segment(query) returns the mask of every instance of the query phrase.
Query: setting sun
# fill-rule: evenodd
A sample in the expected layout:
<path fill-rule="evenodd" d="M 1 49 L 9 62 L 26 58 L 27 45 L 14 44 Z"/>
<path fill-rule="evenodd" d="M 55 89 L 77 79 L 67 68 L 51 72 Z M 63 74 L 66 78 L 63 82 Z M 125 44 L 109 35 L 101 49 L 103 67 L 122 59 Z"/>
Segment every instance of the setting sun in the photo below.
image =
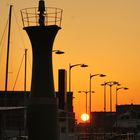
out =
<path fill-rule="evenodd" d="M 85 113 L 81 115 L 81 119 L 84 121 L 88 121 L 89 119 L 89 115 Z"/>

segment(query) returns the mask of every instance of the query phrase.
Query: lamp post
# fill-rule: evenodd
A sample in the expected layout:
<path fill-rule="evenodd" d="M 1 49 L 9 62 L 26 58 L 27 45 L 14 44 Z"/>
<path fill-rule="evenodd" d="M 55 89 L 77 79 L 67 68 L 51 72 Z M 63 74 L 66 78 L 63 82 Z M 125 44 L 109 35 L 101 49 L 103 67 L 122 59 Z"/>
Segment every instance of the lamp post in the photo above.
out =
<path fill-rule="evenodd" d="M 77 66 L 84 67 L 88 67 L 88 65 L 84 64 L 75 64 L 73 65 L 69 64 L 69 92 L 71 92 L 71 70 L 72 68 Z M 66 131 L 67 137 L 68 135 L 68 105 L 66 108 L 66 125 L 67 123 L 66 127 L 67 127 Z M 67 100 L 67 99 L 66 98 L 66 100 Z"/>
<path fill-rule="evenodd" d="M 89 91 L 85 90 L 86 91 L 78 91 L 78 93 L 82 93 L 82 92 L 86 94 L 86 115 L 87 113 L 87 93 L 89 93 Z M 96 92 L 92 91 L 90 92 L 95 93 Z"/>
<path fill-rule="evenodd" d="M 103 74 L 92 74 L 94 75 L 90 74 L 90 75 L 89 79 L 90 77 L 89 85 L 89 110 L 90 120 L 89 118 L 90 122 L 90 130 L 91 128 L 91 95 L 92 91 L 91 86 L 91 79 L 96 76 L 103 77 L 107 76 Z"/>
<path fill-rule="evenodd" d="M 120 85 L 118 82 L 114 81 L 109 81 L 111 82 L 107 82 L 107 85 L 111 86 L 110 87 L 110 112 L 112 112 L 112 86 L 115 85 Z"/>
<path fill-rule="evenodd" d="M 88 65 L 84 64 L 75 64 L 73 65 L 69 64 L 69 92 L 71 92 L 71 69 L 74 67 L 79 66 L 85 68 L 83 67 L 88 67 Z"/>
<path fill-rule="evenodd" d="M 103 82 L 105 83 L 100 85 L 103 86 L 104 86 L 104 112 L 106 112 L 106 86 L 108 82 Z"/>
<path fill-rule="evenodd" d="M 106 81 L 102 84 L 100 85 L 103 86 L 104 86 L 104 112 L 106 112 L 106 85 L 112 83 L 113 83 L 113 81 L 109 82 L 106 82 Z"/>
<path fill-rule="evenodd" d="M 118 116 L 117 111 L 118 99 L 118 90 L 123 89 L 124 90 L 128 90 L 128 88 L 126 87 L 117 87 L 116 85 L 116 129 L 118 126 Z"/>
<path fill-rule="evenodd" d="M 126 87 L 116 87 L 116 108 L 118 104 L 118 90 L 123 89 L 124 90 L 128 90 L 128 88 Z"/>

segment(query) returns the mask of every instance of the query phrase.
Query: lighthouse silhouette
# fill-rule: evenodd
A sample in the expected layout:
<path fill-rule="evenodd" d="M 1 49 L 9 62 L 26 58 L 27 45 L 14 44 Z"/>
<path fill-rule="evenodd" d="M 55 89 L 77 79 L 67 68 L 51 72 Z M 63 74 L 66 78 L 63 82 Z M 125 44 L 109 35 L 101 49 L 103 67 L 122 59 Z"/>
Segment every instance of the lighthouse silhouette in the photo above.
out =
<path fill-rule="evenodd" d="M 58 124 L 57 119 L 58 121 L 57 108 L 57 102 L 54 90 L 53 72 L 52 61 L 52 53 L 53 43 L 57 33 L 60 28 L 61 30 L 62 10 L 63 9 L 55 8 L 51 8 L 45 7 L 45 2 L 42 0 L 40 0 L 38 8 L 30 8 L 22 9 L 21 12 L 23 23 L 23 28 L 27 33 L 29 37 L 32 47 L 33 64 L 32 69 L 31 95 L 28 102 L 27 107 L 27 128 L 28 136 L 29 140 L 57 140 L 59 139 L 58 128 Z"/>

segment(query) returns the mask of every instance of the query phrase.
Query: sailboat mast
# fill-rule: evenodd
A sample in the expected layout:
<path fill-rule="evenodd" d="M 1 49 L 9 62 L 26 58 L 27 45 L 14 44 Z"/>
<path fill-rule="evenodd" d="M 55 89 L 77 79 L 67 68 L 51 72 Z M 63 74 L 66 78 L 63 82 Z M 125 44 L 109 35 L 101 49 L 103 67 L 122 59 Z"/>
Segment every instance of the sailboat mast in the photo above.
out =
<path fill-rule="evenodd" d="M 27 49 L 25 49 L 25 67 L 24 80 L 24 90 L 26 93 L 26 79 L 27 75 L 26 77 L 27 73 Z"/>
<path fill-rule="evenodd" d="M 6 66 L 6 73 L 5 86 L 5 91 L 7 91 L 8 83 L 8 71 L 9 67 L 8 69 L 9 65 L 9 57 L 10 43 L 10 38 L 11 26 L 11 22 L 12 10 L 12 6 L 14 5 L 10 5 L 9 17 L 9 21 L 8 34 L 8 40 L 7 49 L 7 53 Z"/>

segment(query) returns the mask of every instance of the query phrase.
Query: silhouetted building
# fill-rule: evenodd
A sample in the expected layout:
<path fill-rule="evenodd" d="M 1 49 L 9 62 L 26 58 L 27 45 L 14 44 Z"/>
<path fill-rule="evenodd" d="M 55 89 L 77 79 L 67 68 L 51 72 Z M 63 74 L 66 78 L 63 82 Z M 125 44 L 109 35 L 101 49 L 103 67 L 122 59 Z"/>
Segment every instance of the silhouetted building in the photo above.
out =
<path fill-rule="evenodd" d="M 118 105 L 116 109 L 117 117 L 117 119 L 116 124 L 115 124 L 118 129 L 116 130 L 121 131 L 125 133 L 127 132 L 136 133 L 140 132 L 140 105 L 138 104 L 139 105 L 135 104 L 128 104 L 126 105 Z"/>
<path fill-rule="evenodd" d="M 30 95 L 30 92 L 28 91 L 24 92 L 26 91 L 0 91 L 0 107 L 4 107 L 9 106 L 7 107 L 13 106 L 11 107 L 15 106 L 13 107 L 20 106 L 24 106 L 25 104 L 26 99 L 28 99 Z"/>
<path fill-rule="evenodd" d="M 30 92 L 28 90 L 27 92 L 21 91 L 0 91 L 0 135 L 1 139 L 13 138 L 14 137 L 23 136 L 27 135 L 26 132 L 26 109 L 25 105 L 26 101 L 29 97 L 30 96 Z"/>
<path fill-rule="evenodd" d="M 92 112 L 91 120 L 92 124 L 91 123 L 92 131 L 93 132 L 95 133 L 96 132 L 100 133 L 105 132 L 112 132 L 113 130 L 114 124 L 116 120 L 116 112 Z"/>
<path fill-rule="evenodd" d="M 126 133 L 136 133 L 140 132 L 140 105 L 128 104 L 126 105 L 118 105 L 116 109 L 116 112 L 92 112 L 91 119 L 92 125 L 91 123 L 92 128 L 92 132 L 109 132 Z"/>

